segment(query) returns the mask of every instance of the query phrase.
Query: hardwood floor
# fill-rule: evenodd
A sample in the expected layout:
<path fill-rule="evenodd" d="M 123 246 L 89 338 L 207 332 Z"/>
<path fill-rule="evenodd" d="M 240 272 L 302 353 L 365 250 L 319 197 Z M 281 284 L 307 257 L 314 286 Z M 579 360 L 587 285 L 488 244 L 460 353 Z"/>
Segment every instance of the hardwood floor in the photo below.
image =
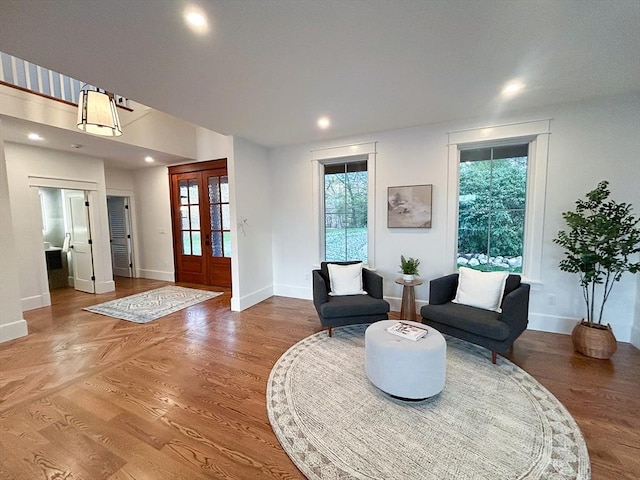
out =
<path fill-rule="evenodd" d="M 230 293 L 143 325 L 85 312 L 83 307 L 162 286 L 167 282 L 118 278 L 116 293 L 92 296 L 67 289 L 52 292 L 53 306 L 25 313 L 31 335 L 0 344 L 0 479 L 25 480 L 47 479 L 128 480 L 303 478 L 281 448 L 270 427 L 265 407 L 266 383 L 273 364 L 291 345 L 321 328 L 311 301 L 274 297 L 241 313 L 229 311 Z M 640 352 L 629 344 L 622 344 L 611 361 L 593 360 L 572 352 L 569 336 L 527 331 L 516 343 L 511 359 L 550 390 L 571 411 L 587 440 L 594 479 L 640 479 Z"/>

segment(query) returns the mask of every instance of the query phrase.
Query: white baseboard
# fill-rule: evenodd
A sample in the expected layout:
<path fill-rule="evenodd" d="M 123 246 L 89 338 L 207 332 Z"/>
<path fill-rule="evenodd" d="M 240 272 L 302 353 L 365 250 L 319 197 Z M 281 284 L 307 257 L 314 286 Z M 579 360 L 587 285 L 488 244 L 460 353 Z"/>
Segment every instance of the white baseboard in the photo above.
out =
<path fill-rule="evenodd" d="M 232 296 L 231 301 L 231 311 L 242 311 L 264 300 L 273 296 L 273 285 L 268 286 L 263 288 L 242 297 Z"/>
<path fill-rule="evenodd" d="M 23 312 L 49 306 L 51 305 L 51 299 L 50 294 L 51 293 L 47 292 L 40 295 L 30 296 L 32 297 L 26 297 L 21 299 L 21 307 Z"/>
<path fill-rule="evenodd" d="M 630 342 L 633 345 L 637 348 L 640 349 L 640 326 L 634 325 L 633 325 L 631 329 Z"/>
<path fill-rule="evenodd" d="M 581 319 L 563 317 L 541 314 L 529 313 L 529 320 L 528 329 L 533 330 L 555 333 L 570 334 L 577 323 Z M 629 342 L 631 339 L 631 327 L 623 325 L 613 325 L 612 327 L 617 341 L 622 342 Z"/>
<path fill-rule="evenodd" d="M 155 280 L 167 281 L 171 282 L 175 282 L 175 276 L 173 271 L 169 272 L 165 271 L 161 271 L 144 269 L 138 269 L 137 272 L 137 276 L 141 278 L 145 278 Z"/>
<path fill-rule="evenodd" d="M 389 297 L 385 296 L 384 298 L 390 305 L 390 310 L 394 312 L 401 312 L 401 307 L 402 301 L 401 297 Z M 416 300 L 416 312 L 419 316 L 420 310 L 424 305 L 428 304 L 428 302 L 424 300 Z"/>
<path fill-rule="evenodd" d="M 28 334 L 28 330 L 27 323 L 24 319 L 19 319 L 19 320 L 12 322 L 6 324 L 0 325 L 0 343 L 4 342 L 25 336 Z"/>
<path fill-rule="evenodd" d="M 112 279 L 111 281 L 101 282 L 95 282 L 95 293 L 97 294 L 101 294 L 115 291 L 115 283 Z"/>
<path fill-rule="evenodd" d="M 310 300 L 313 300 L 312 287 L 303 287 L 287 285 L 277 285 L 277 284 L 273 286 L 273 295 L 294 298 Z"/>

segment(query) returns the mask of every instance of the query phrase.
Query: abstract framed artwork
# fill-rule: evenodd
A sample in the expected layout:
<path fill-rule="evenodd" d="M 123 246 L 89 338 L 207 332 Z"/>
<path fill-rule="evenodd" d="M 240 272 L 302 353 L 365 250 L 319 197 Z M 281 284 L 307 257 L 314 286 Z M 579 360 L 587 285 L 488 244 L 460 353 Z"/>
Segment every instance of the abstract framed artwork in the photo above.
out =
<path fill-rule="evenodd" d="M 406 186 L 388 187 L 388 228 L 431 228 L 432 222 L 432 185 L 414 185 L 412 186 Z"/>

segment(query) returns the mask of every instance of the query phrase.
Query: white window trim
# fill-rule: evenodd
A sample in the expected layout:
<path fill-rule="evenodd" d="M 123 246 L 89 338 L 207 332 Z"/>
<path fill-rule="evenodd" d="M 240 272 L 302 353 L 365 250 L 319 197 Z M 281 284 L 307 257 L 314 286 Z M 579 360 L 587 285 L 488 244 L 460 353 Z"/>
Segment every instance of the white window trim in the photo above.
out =
<path fill-rule="evenodd" d="M 523 277 L 528 283 L 541 284 L 541 269 L 543 249 L 543 235 L 549 143 L 549 137 L 551 133 L 551 118 L 535 121 L 493 126 L 457 131 L 448 133 L 448 187 L 446 256 L 451 260 L 452 268 L 456 269 L 456 258 L 458 231 L 459 162 L 460 150 L 500 144 L 521 143 L 529 143 L 529 153 L 527 187 L 527 207 L 525 217 L 525 233 L 523 257 Z"/>
<path fill-rule="evenodd" d="M 319 265 L 325 259 L 324 230 L 324 208 L 322 183 L 324 171 L 324 165 L 344 162 L 345 157 L 362 156 L 367 156 L 368 190 L 367 249 L 368 260 L 367 267 L 371 269 L 375 268 L 375 212 L 376 142 L 370 142 L 315 150 L 311 150 L 312 178 L 312 199 L 314 234 L 316 240 L 315 265 Z"/>

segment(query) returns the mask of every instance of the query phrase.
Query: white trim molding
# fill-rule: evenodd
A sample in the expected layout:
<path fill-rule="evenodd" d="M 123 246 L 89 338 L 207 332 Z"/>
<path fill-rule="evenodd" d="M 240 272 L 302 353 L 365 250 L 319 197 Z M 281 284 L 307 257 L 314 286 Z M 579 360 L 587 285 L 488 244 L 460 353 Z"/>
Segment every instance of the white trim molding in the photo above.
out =
<path fill-rule="evenodd" d="M 23 319 L 19 319 L 19 320 L 5 324 L 0 325 L 0 343 L 8 341 L 28 335 L 28 331 L 27 322 Z"/>
<path fill-rule="evenodd" d="M 524 248 L 523 257 L 523 276 L 528 282 L 541 283 L 541 273 L 543 237 L 549 144 L 549 138 L 551 131 L 551 119 L 540 120 L 455 131 L 448 133 L 448 174 L 446 256 L 452 264 L 452 269 L 456 267 L 459 183 L 459 153 L 461 149 L 516 143 L 529 143 L 529 150 Z"/>
<path fill-rule="evenodd" d="M 345 158 L 354 157 L 367 158 L 368 188 L 368 213 L 367 225 L 368 259 L 367 266 L 371 269 L 375 268 L 375 227 L 376 157 L 377 142 L 372 142 L 333 147 L 311 151 L 312 177 L 312 198 L 314 238 L 316 239 L 316 257 L 314 263 L 318 265 L 324 260 L 324 244 L 320 235 L 323 230 L 324 214 L 323 193 L 320 187 L 323 176 L 323 169 L 325 164 L 345 162 Z"/>

